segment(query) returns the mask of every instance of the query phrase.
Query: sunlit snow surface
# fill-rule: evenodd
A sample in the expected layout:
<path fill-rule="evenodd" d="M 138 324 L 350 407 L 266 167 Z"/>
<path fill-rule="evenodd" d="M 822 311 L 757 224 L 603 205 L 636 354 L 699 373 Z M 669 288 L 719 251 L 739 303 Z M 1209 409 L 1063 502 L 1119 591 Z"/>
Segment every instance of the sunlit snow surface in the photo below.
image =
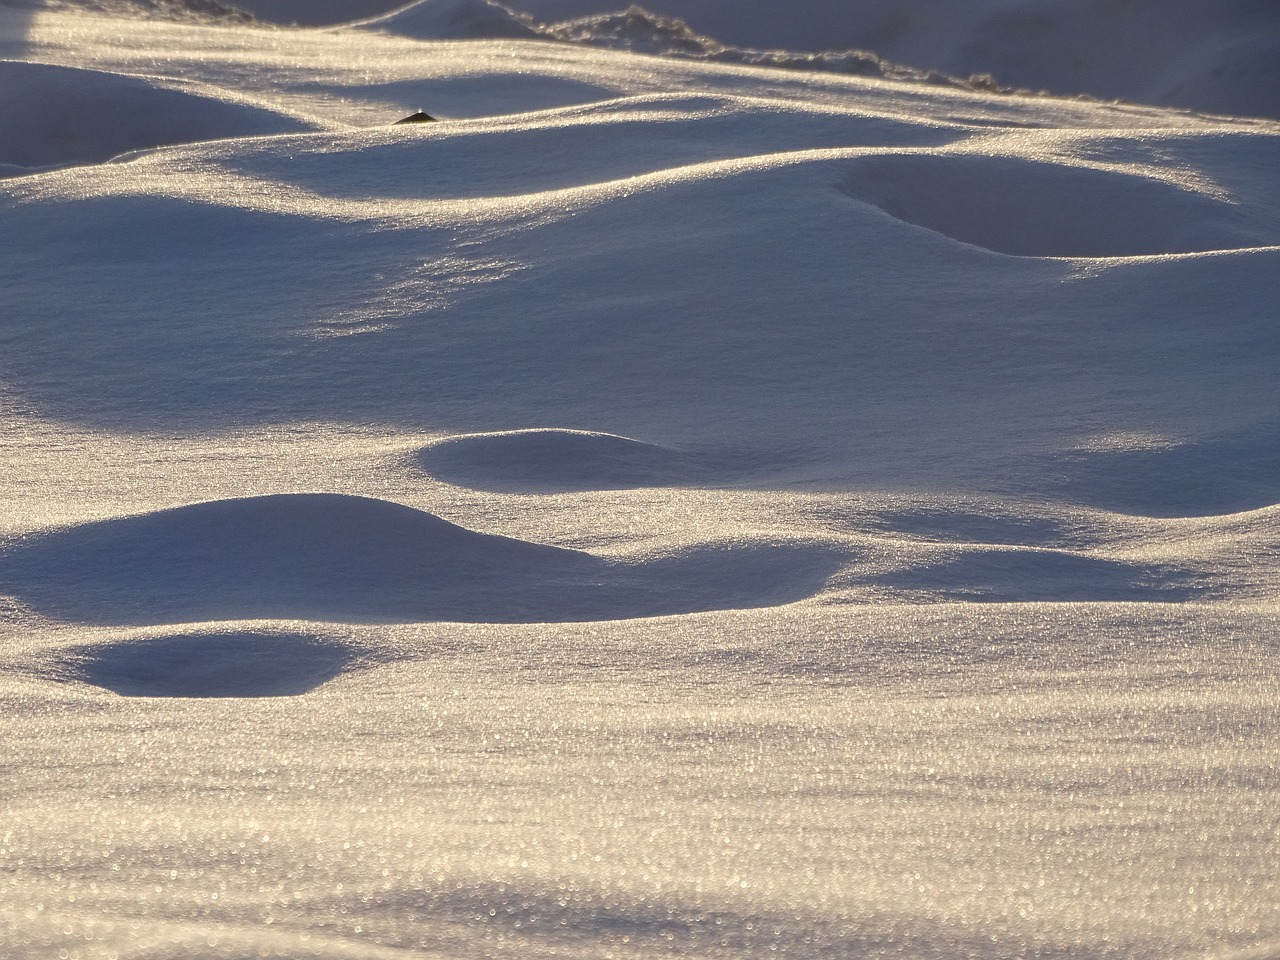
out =
<path fill-rule="evenodd" d="M 660 58 L 542 41 L 414 39 L 367 27 L 306 30 L 0 5 L 0 708 L 0 955 L 9 960 L 551 957 L 1280 958 L 1280 317 L 1280 124 Z M 441 123 L 391 126 L 421 108 Z"/>

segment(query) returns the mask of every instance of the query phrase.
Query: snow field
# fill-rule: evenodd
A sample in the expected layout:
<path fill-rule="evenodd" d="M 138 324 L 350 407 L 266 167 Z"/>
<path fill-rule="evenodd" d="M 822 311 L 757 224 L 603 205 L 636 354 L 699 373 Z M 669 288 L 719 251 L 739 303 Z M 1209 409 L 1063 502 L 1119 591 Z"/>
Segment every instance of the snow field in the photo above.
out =
<path fill-rule="evenodd" d="M 374 24 L 321 30 L 0 5 L 1 158 L 0 207 L 0 707 L 11 720 L 0 756 L 0 956 L 75 959 L 789 956 L 1150 958 L 1273 957 L 1278 942 L 1276 654 L 1280 530 L 1276 126 L 1273 122 L 632 54 L 580 44 L 464 37 L 514 21 L 496 8 L 431 1 Z M 739 4 L 741 29 L 774 22 L 769 48 L 819 20 Z M 970 5 L 1024 31 L 1024 51 L 1041 42 L 1015 2 Z M 896 40 L 925 42 L 940 8 L 920 3 Z M 1252 21 L 1222 6 L 1210 44 Z M 1052 39 L 1078 10 L 1063 0 L 1042 24 Z M 445 119 L 410 129 L 390 124 L 419 107 Z"/>

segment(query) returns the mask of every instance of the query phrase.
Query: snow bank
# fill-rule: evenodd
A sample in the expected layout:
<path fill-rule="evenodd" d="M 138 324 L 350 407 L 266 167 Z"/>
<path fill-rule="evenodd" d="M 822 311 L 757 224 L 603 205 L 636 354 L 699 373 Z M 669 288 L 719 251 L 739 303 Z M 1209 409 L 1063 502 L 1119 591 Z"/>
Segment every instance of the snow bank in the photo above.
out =
<path fill-rule="evenodd" d="M 0 164 L 26 168 L 104 161 L 122 153 L 167 145 L 225 138 L 279 134 L 318 129 L 320 125 L 285 113 L 215 93 L 196 84 L 158 78 L 122 75 L 69 67 L 14 61 L 0 61 Z"/>

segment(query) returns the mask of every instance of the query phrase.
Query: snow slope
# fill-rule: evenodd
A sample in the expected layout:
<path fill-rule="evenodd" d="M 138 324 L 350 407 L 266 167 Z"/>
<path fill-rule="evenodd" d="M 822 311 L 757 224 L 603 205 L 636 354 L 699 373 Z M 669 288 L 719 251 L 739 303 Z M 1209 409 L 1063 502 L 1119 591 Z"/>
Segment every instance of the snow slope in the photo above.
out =
<path fill-rule="evenodd" d="M 1232 115 L 1280 116 L 1280 7 L 1256 0 L 1238 0 L 1209 4 L 1194 0 L 1131 0 L 1121 3 L 1092 0 L 871 0 L 840 4 L 826 0 L 794 0 L 781 17 L 773 4 L 731 4 L 715 0 L 654 0 L 644 5 L 657 14 L 682 18 L 696 31 L 737 47 L 810 51 L 852 49 L 871 51 L 892 61 L 959 76 L 985 72 L 1007 86 L 1163 104 Z M 514 6 L 541 19 L 554 21 L 616 11 L 614 0 L 522 0 Z"/>
<path fill-rule="evenodd" d="M 12 166 L 11 174 L 34 168 L 103 161 L 124 153 L 167 145 L 232 137 L 289 133 L 319 129 L 319 124 L 248 102 L 229 94 L 200 89 L 200 85 L 156 78 L 129 76 L 60 66 L 4 60 L 0 67 L 0 172 Z"/>
<path fill-rule="evenodd" d="M 1001 86 L 1160 104 L 1229 115 L 1280 117 L 1280 7 L 1263 0 L 1231 0 L 1210 5 L 1197 0 L 1131 0 L 1122 4 L 1097 0 L 860 0 L 856 3 L 794 0 L 781 16 L 776 5 L 700 0 L 651 0 L 639 8 L 609 0 L 520 0 L 504 5 L 492 0 L 419 0 L 396 13 L 387 12 L 401 4 L 372 0 L 336 4 L 294 0 L 244 0 L 240 5 L 269 20 L 307 24 L 331 24 L 386 14 L 379 27 L 420 37 L 508 35 L 541 24 L 544 35 L 560 39 L 722 59 L 847 72 L 991 77 Z"/>
<path fill-rule="evenodd" d="M 9 721 L 0 750 L 0 956 L 15 960 L 560 957 L 1266 958 L 1280 950 L 1278 593 L 1280 586 L 1280 192 L 1276 122 L 664 56 L 505 34 L 470 40 L 426 4 L 378 22 L 311 31 L 222 19 L 4 4 L 0 16 L 7 175 L 0 189 L 0 707 Z M 393 125 L 421 107 L 441 123 Z"/>

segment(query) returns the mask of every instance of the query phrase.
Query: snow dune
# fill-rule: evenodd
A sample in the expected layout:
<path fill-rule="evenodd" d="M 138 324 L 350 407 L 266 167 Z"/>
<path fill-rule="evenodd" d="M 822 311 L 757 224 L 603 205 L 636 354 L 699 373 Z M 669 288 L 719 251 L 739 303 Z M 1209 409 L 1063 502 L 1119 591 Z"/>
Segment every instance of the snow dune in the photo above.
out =
<path fill-rule="evenodd" d="M 103 161 L 123 153 L 174 144 L 305 131 L 320 129 L 318 124 L 192 83 L 171 79 L 123 75 L 63 66 L 0 60 L 0 173 L 7 168 L 34 168 Z"/>
<path fill-rule="evenodd" d="M 69 528 L 26 541 L 0 555 L 0 587 L 49 614 L 102 623 L 155 624 L 213 620 L 318 619 L 383 622 L 421 620 L 508 622 L 620 619 L 786 603 L 812 595 L 843 562 L 840 549 L 813 543 L 708 544 L 661 555 L 607 561 L 588 553 L 473 532 L 421 511 L 379 500 L 333 494 L 282 494 L 213 502 Z"/>
<path fill-rule="evenodd" d="M 1264 290 L 1273 277 L 1280 194 L 1264 171 L 1274 138 L 1253 128 L 1188 120 L 1179 130 L 1115 136 L 1113 122 L 1170 123 L 1167 117 L 1097 109 L 1101 130 L 1040 131 L 989 126 L 992 98 L 939 96 L 928 122 L 910 122 L 917 93 L 826 94 L 806 106 L 789 86 L 783 96 L 645 95 L 492 120 L 231 141 L 161 150 L 124 164 L 14 181 L 0 225 L 6 243 L 62 250 L 56 288 L 22 286 L 22 262 L 0 262 L 14 309 L 42 319 L 11 329 L 8 381 L 60 418 L 132 429 L 160 415 L 188 426 L 351 417 L 483 434 L 530 422 L 701 446 L 703 425 L 716 424 L 735 448 L 800 449 L 790 479 L 849 477 L 892 485 L 924 470 L 989 489 L 1009 483 L 1035 493 L 1057 488 L 1045 455 L 1076 449 L 1098 403 L 1140 377 L 1153 391 L 1112 427 L 1158 431 L 1186 413 L 1185 383 L 1216 381 L 1225 429 L 1242 428 L 1275 387 L 1267 356 L 1244 346 L 1265 332 L 1248 296 L 1219 297 L 1214 290 Z M 58 385 L 87 348 L 98 373 L 65 390 Z M 1139 295 L 1162 324 L 1137 323 L 1122 305 Z M 99 322 L 103 310 L 129 310 L 136 322 L 123 332 Z M 1151 256 L 1181 250 L 1230 253 L 1181 261 Z M 933 263 L 925 283 L 910 264 Z M 974 418 L 1008 428 L 973 431 Z"/>
<path fill-rule="evenodd" d="M 1145 0 L 1118 5 L 1079 0 L 930 0 L 906 5 L 898 0 L 872 0 L 852 6 L 821 0 L 801 0 L 780 17 L 774 8 L 724 4 L 715 0 L 657 0 L 625 10 L 611 0 L 522 0 L 506 5 L 489 0 L 420 0 L 388 13 L 388 0 L 365 0 L 359 4 L 301 3 L 296 0 L 247 0 L 240 5 L 269 20 L 315 25 L 371 18 L 360 26 L 420 39 L 536 37 L 651 53 L 962 84 L 968 83 L 1161 104 L 1239 116 L 1280 117 L 1280 13 L 1270 4 L 1239 0 L 1207 7 L 1196 0 Z"/>
<path fill-rule="evenodd" d="M 579 43 L 521 39 L 518 13 L 442 0 L 407 7 L 380 26 L 287 29 L 227 17 L 166 19 L 163 4 L 0 3 L 1 99 L 15 133 L 0 196 L 0 707 L 11 721 L 0 739 L 0 957 L 105 960 L 735 956 L 1109 960 L 1268 956 L 1280 938 L 1277 860 L 1280 592 L 1279 127 L 1265 121 L 707 60 L 716 31 L 769 26 L 759 46 L 794 48 L 802 31 L 845 44 L 834 24 L 880 28 L 873 51 L 969 43 L 972 21 L 999 16 L 1012 45 L 1046 66 L 1081 2 L 1009 0 L 695 4 L 629 14 L 569 0 L 529 0 L 540 23 L 578 21 Z M 1271 8 L 1167 3 L 1170 34 L 1116 36 L 1138 59 L 1148 38 L 1171 57 L 1196 32 L 1212 47 Z M 248 0 L 319 21 L 389 13 L 390 4 Z M 48 124 L 81 95 L 103 114 L 65 113 L 92 150 L 70 149 Z M 694 57 L 650 56 L 609 47 L 682 41 Z M 1106 23 L 1150 9 L 1138 1 L 1093 8 Z M 421 106 L 444 121 L 411 129 L 390 124 Z M 1109 79 L 1102 59 L 1076 75 Z"/>

